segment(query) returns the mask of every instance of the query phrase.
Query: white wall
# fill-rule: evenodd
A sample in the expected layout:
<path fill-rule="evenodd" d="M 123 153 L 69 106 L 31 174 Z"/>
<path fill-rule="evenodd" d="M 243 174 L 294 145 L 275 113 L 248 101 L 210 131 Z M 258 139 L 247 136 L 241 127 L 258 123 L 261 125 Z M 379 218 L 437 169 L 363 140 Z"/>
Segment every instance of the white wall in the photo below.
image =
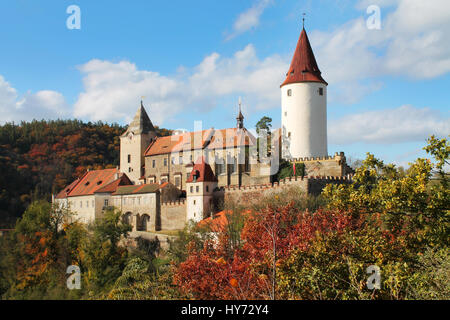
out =
<path fill-rule="evenodd" d="M 281 88 L 282 101 L 282 112 L 281 116 L 282 122 L 282 127 L 286 132 L 286 136 L 290 131 L 290 153 L 293 158 L 308 157 L 322 157 L 327 156 L 327 88 L 325 84 L 313 82 L 287 84 Z M 319 95 L 319 88 L 323 88 L 323 96 Z M 293 91 L 290 97 L 287 93 L 289 89 Z"/>
<path fill-rule="evenodd" d="M 217 182 L 200 182 L 196 183 L 187 183 L 186 192 L 186 199 L 187 203 L 186 210 L 187 210 L 186 217 L 187 220 L 193 220 L 197 222 L 201 221 L 204 217 L 204 214 L 210 212 L 210 201 L 212 201 L 214 188 L 218 187 L 217 186 Z M 197 193 L 196 189 L 197 185 L 199 189 Z M 191 192 L 191 185 L 193 188 L 193 192 Z M 208 191 L 206 190 L 208 187 Z"/>

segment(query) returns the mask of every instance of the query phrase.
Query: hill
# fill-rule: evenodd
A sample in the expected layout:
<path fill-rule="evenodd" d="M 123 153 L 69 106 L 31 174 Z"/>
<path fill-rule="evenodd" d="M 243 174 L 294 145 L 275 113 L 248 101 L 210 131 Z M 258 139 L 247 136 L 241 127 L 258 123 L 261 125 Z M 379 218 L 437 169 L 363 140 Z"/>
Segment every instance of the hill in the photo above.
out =
<path fill-rule="evenodd" d="M 127 127 L 116 124 L 109 124 L 101 122 L 87 123 L 77 120 L 35 121 L 29 122 L 23 122 L 19 124 L 9 123 L 0 126 L 0 165 L 2 173 L 0 177 L 0 228 L 7 228 L 13 226 L 15 221 L 32 201 L 38 199 L 45 199 L 50 200 L 52 194 L 58 191 L 88 169 L 95 169 L 119 166 L 120 137 Z M 170 130 L 155 128 L 161 136 L 170 134 Z"/>

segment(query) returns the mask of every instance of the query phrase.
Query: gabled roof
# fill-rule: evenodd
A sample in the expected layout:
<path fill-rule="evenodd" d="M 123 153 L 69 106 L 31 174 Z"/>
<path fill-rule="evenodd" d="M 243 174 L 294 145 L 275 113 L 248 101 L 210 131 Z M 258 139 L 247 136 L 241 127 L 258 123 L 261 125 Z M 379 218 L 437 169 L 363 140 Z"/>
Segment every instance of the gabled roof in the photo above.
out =
<path fill-rule="evenodd" d="M 312 49 L 307 35 L 305 29 L 303 28 L 300 35 L 290 67 L 285 80 L 281 85 L 281 87 L 287 84 L 302 82 L 320 82 L 326 84 L 328 83 L 322 78 L 321 73 L 319 69 Z"/>
<path fill-rule="evenodd" d="M 199 157 L 197 161 L 196 161 L 190 174 L 188 180 L 187 178 L 186 183 L 195 182 L 216 182 L 218 181 L 211 168 L 209 164 L 207 164 L 204 158 L 205 157 Z M 196 177 L 195 181 L 194 182 L 194 177 Z"/>
<path fill-rule="evenodd" d="M 212 136 L 211 142 L 208 146 L 208 149 L 217 149 L 238 147 L 245 146 L 251 146 L 256 144 L 256 139 L 248 130 L 244 128 L 240 129 L 236 128 L 230 128 L 228 129 L 216 130 L 213 137 Z"/>
<path fill-rule="evenodd" d="M 64 188 L 57 194 L 55 198 L 58 199 L 62 199 L 67 197 L 68 195 L 78 183 L 80 180 L 80 178 L 79 178 L 75 180 L 70 184 Z"/>
<path fill-rule="evenodd" d="M 115 180 L 116 180 L 116 174 L 119 174 L 119 170 L 114 168 L 115 169 L 92 170 L 85 173 L 81 178 L 76 180 L 77 183 L 73 186 L 71 190 L 67 195 L 68 197 L 77 196 L 91 195 L 98 190 L 106 186 Z"/>
<path fill-rule="evenodd" d="M 193 132 L 189 132 L 177 135 L 168 136 L 162 137 L 158 137 L 155 141 L 150 144 L 145 153 L 145 156 L 164 154 L 186 150 L 190 150 L 201 149 L 205 148 L 209 143 L 211 139 L 212 134 L 214 133 L 214 129 L 208 129 L 201 131 Z"/>
<path fill-rule="evenodd" d="M 101 188 L 96 190 L 94 193 L 112 193 L 116 191 L 119 186 L 130 185 L 132 185 L 132 183 L 128 177 L 127 178 L 126 174 L 122 174 L 120 178 L 115 180 L 112 182 Z"/>
<path fill-rule="evenodd" d="M 156 184 L 145 184 L 139 185 L 123 186 L 119 186 L 116 191 L 111 195 L 121 195 L 134 194 L 153 193 L 157 192 L 160 188 L 160 185 L 155 183 Z"/>
<path fill-rule="evenodd" d="M 142 101 L 141 100 L 141 105 L 138 109 L 132 121 L 125 132 L 122 136 L 126 136 L 130 131 L 134 134 L 138 134 L 147 133 L 151 131 L 155 131 L 155 129 L 143 105 Z"/>

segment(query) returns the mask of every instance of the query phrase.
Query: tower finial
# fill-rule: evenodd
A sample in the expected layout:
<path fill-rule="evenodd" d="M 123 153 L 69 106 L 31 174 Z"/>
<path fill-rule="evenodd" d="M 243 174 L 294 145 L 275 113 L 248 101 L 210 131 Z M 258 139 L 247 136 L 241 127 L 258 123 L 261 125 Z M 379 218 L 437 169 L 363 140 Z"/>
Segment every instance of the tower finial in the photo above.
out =
<path fill-rule="evenodd" d="M 239 107 L 239 111 L 238 115 L 236 119 L 237 119 L 237 127 L 238 129 L 242 129 L 244 126 L 243 122 L 244 118 L 241 111 L 241 107 L 242 103 L 241 98 L 240 96 L 238 102 Z"/>
<path fill-rule="evenodd" d="M 305 20 L 306 13 L 303 13 L 303 19 L 302 17 L 303 24 L 303 28 L 304 30 Z"/>
<path fill-rule="evenodd" d="M 143 107 L 143 101 L 145 97 L 146 96 L 141 96 L 141 107 Z"/>

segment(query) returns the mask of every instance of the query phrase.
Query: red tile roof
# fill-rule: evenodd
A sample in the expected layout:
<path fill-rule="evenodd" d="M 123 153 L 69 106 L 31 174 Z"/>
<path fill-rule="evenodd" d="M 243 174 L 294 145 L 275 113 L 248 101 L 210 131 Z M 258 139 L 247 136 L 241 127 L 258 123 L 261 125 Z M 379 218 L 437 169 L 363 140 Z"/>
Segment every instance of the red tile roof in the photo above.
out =
<path fill-rule="evenodd" d="M 256 143 L 256 138 L 246 129 L 229 128 L 219 130 L 211 129 L 194 132 L 189 132 L 177 135 L 160 137 L 150 144 L 145 153 L 145 156 L 148 156 L 164 154 L 186 150 L 202 149 L 206 147 L 211 149 L 222 148 L 228 148 L 247 145 L 252 145 Z"/>
<path fill-rule="evenodd" d="M 195 163 L 191 172 L 188 179 L 186 181 L 187 183 L 192 182 L 194 182 L 194 176 L 198 176 L 197 177 L 195 182 L 216 182 L 218 181 L 211 168 L 205 161 L 204 157 L 199 157 L 199 158 Z"/>
<path fill-rule="evenodd" d="M 290 67 L 285 80 L 281 85 L 281 87 L 287 84 L 302 82 L 320 82 L 326 84 L 327 83 L 322 77 L 316 61 L 307 34 L 304 28 L 301 32 Z"/>
<path fill-rule="evenodd" d="M 80 180 L 80 178 L 77 179 L 67 186 L 57 194 L 55 198 L 58 199 L 62 199 L 67 197 L 71 190 L 77 185 Z"/>
<path fill-rule="evenodd" d="M 256 138 L 246 129 L 228 128 L 230 129 L 226 129 L 216 130 L 211 140 L 211 142 L 208 146 L 209 149 L 213 149 L 230 148 L 244 146 L 251 146 L 256 144 Z"/>
<path fill-rule="evenodd" d="M 94 193 L 112 193 L 116 191 L 119 186 L 132 185 L 132 183 L 128 177 L 127 178 L 126 174 L 122 174 L 120 178 L 115 180 L 112 182 L 101 188 L 96 190 Z"/>
<path fill-rule="evenodd" d="M 204 226 L 208 226 L 212 232 L 219 232 L 225 230 L 225 228 L 228 224 L 227 212 L 229 215 L 229 211 L 221 211 L 219 212 L 212 215 L 212 216 L 202 220 L 198 223 L 198 226 L 202 227 Z"/>
<path fill-rule="evenodd" d="M 229 217 L 234 213 L 230 210 L 224 210 L 214 214 L 210 217 L 207 218 L 200 221 L 197 225 L 201 227 L 206 226 L 208 226 L 212 232 L 219 232 L 224 231 L 229 222 Z M 241 211 L 240 213 L 244 218 L 244 219 L 251 214 L 252 214 L 252 210 L 244 210 L 246 211 Z"/>
<path fill-rule="evenodd" d="M 183 134 L 162 137 L 158 137 L 155 141 L 150 144 L 145 153 L 145 156 L 164 154 L 186 150 L 202 149 L 208 144 L 215 129 L 208 129 L 202 131 L 182 133 Z"/>
<path fill-rule="evenodd" d="M 101 170 L 93 170 L 86 172 L 83 176 L 76 180 L 62 191 L 58 194 L 56 198 L 66 198 L 64 197 L 91 195 L 95 192 L 107 186 L 110 187 L 111 188 L 114 186 L 108 186 L 110 184 L 116 180 L 116 174 L 120 174 L 118 169 L 105 169 Z M 125 179 L 122 183 L 126 183 Z"/>

